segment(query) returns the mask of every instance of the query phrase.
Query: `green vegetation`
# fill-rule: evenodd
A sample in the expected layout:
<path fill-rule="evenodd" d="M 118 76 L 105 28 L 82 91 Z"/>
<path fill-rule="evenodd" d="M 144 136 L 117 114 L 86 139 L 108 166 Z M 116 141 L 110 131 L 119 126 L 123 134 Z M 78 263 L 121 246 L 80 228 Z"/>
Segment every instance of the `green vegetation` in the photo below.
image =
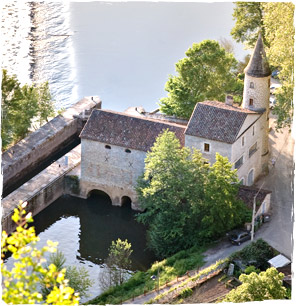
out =
<path fill-rule="evenodd" d="M 144 212 L 138 215 L 138 221 L 148 225 L 148 245 L 160 259 L 192 246 L 207 243 L 222 236 L 229 230 L 245 222 L 246 212 L 246 207 L 237 197 L 239 185 L 236 170 L 231 170 L 232 166 L 227 159 L 217 154 L 215 163 L 210 166 L 199 151 L 193 150 L 192 155 L 189 148 L 182 147 L 174 133 L 165 130 L 158 138 L 145 159 L 145 168 L 144 175 L 138 181 L 137 191 L 140 205 Z"/>
<path fill-rule="evenodd" d="M 49 90 L 48 84 L 47 82 L 40 85 L 32 84 L 34 85 L 27 85 L 21 86 L 16 76 L 9 76 L 6 70 L 2 70 L 2 82 L 1 86 L 2 94 L 1 102 L 2 114 L 2 121 L 1 130 L 2 146 L 3 150 L 27 136 L 34 121 L 36 129 L 49 120 L 47 119 L 55 114 L 54 109 Z"/>
<path fill-rule="evenodd" d="M 47 240 L 47 245 L 40 250 L 36 249 L 36 244 L 39 239 L 35 232 L 34 227 L 28 227 L 28 223 L 33 221 L 31 213 L 27 214 L 25 210 L 26 202 L 14 210 L 12 219 L 17 225 L 16 231 L 9 236 L 3 230 L 1 244 L 2 248 L 1 253 L 2 291 L 2 298 L 5 303 L 10 304 L 37 304 L 70 305 L 78 305 L 79 298 L 79 294 L 74 293 L 74 289 L 68 286 L 65 276 L 65 268 L 59 271 L 54 264 L 50 264 L 48 267 L 44 266 L 46 261 L 45 256 L 46 252 L 55 253 L 57 244 Z M 5 255 L 10 251 L 15 263 L 10 271 L 4 262 Z M 44 298 L 40 291 L 40 283 L 51 289 Z"/>
<path fill-rule="evenodd" d="M 188 271 L 203 266 L 203 253 L 206 249 L 196 247 L 176 253 L 175 255 L 156 263 L 152 265 L 152 267 L 145 272 L 139 271 L 132 275 L 130 279 L 129 279 L 121 285 L 109 289 L 99 296 L 87 303 L 90 304 L 97 304 L 101 305 L 108 304 L 119 304 L 124 301 L 154 289 L 157 287 L 157 282 L 150 278 L 154 275 L 157 277 L 159 272 L 159 280 L 160 286 L 174 279 L 178 276 L 182 276 Z"/>
<path fill-rule="evenodd" d="M 126 280 L 127 280 L 130 274 L 128 270 L 129 270 L 131 266 L 131 261 L 130 256 L 134 250 L 131 249 L 131 245 L 127 240 L 123 241 L 118 238 L 116 242 L 112 241 L 112 243 L 109 249 L 109 253 L 108 257 L 105 262 L 106 266 L 99 275 L 100 285 L 104 290 L 106 290 L 111 287 L 120 285 Z"/>
<path fill-rule="evenodd" d="M 270 268 L 263 272 L 258 274 L 254 272 L 248 275 L 244 274 L 240 274 L 239 280 L 243 283 L 235 289 L 231 290 L 223 301 L 226 302 L 234 302 L 239 303 L 251 301 L 259 301 L 275 299 L 283 299 L 287 296 L 286 289 L 282 284 L 282 281 L 284 277 L 284 273 L 280 273 L 274 268 Z"/>
<path fill-rule="evenodd" d="M 292 2 L 236 2 L 233 16 L 236 22 L 231 34 L 236 41 L 245 43 L 247 48 L 253 48 L 258 36 L 258 32 L 261 31 L 269 63 L 274 69 L 278 69 L 279 73 L 278 78 L 283 86 L 275 92 L 277 102 L 273 112 L 278 116 L 277 123 L 277 127 L 280 128 L 291 125 L 293 114 L 293 98 L 294 78 L 293 74 L 294 68 L 294 36 L 295 30 L 293 22 L 294 18 L 294 11 L 295 7 Z"/>
<path fill-rule="evenodd" d="M 160 99 L 160 111 L 168 115 L 175 115 L 182 118 L 190 118 L 193 110 L 197 102 L 201 102 L 207 100 L 216 100 L 225 101 L 225 93 L 232 93 L 241 96 L 243 89 L 243 83 L 237 79 L 236 74 L 237 62 L 232 54 L 227 52 L 221 47 L 217 41 L 209 40 L 205 40 L 200 43 L 194 43 L 186 52 L 186 57 L 180 60 L 176 65 L 177 76 L 170 76 L 165 86 L 165 90 L 169 93 L 167 97 Z"/>
<path fill-rule="evenodd" d="M 60 250 L 55 253 L 51 254 L 47 266 L 46 264 L 47 269 L 53 263 L 56 267 L 57 271 L 61 271 L 65 268 L 66 270 L 65 275 L 65 279 L 69 280 L 68 284 L 77 294 L 78 292 L 80 297 L 87 297 L 87 292 L 89 288 L 92 284 L 92 282 L 89 277 L 89 272 L 83 267 L 69 266 L 65 267 L 66 259 L 64 255 Z M 52 288 L 46 284 L 42 284 L 42 292 L 43 296 L 47 296 Z"/>

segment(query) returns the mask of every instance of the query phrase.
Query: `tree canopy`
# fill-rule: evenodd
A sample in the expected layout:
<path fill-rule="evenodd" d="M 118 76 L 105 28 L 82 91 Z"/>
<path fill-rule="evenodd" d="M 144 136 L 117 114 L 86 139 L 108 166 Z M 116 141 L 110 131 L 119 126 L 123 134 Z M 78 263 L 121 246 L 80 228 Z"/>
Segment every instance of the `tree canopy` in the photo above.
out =
<path fill-rule="evenodd" d="M 231 170 L 231 166 L 227 160 L 219 155 L 215 164 L 211 166 L 199 151 L 195 150 L 191 153 L 190 148 L 182 147 L 173 132 L 164 131 L 156 140 L 145 160 L 145 170 L 143 176 L 138 179 L 137 191 L 141 208 L 145 211 L 138 216 L 138 221 L 148 225 L 148 246 L 160 257 L 168 256 L 182 250 L 220 236 L 235 226 L 242 223 L 242 216 L 245 212 L 245 207 L 236 197 L 239 186 L 235 171 Z"/>
<path fill-rule="evenodd" d="M 9 146 L 25 137 L 28 133 L 34 121 L 37 128 L 49 120 L 47 119 L 55 114 L 54 107 L 50 94 L 48 84 L 47 82 L 39 85 L 34 84 L 21 86 L 16 76 L 9 76 L 6 70 L 2 70 L 2 83 L 1 87 L 2 93 L 1 103 L 2 113 L 2 122 L 1 129 L 2 147 L 4 150 Z"/>
<path fill-rule="evenodd" d="M 293 97 L 294 79 L 293 75 L 294 67 L 294 36 L 295 30 L 293 22 L 294 18 L 294 11 L 295 5 L 291 2 L 236 2 L 233 15 L 236 22 L 234 27 L 231 32 L 234 39 L 239 42 L 243 42 L 247 48 L 253 48 L 258 37 L 259 30 L 261 32 L 265 48 L 269 63 L 273 68 L 279 70 L 279 79 L 282 85 L 281 89 L 277 89 L 275 94 L 277 102 L 273 112 L 278 115 L 277 123 L 277 127 L 280 128 L 291 125 L 293 114 Z"/>
<path fill-rule="evenodd" d="M 57 243 L 47 241 L 47 245 L 40 250 L 36 248 L 36 243 L 39 239 L 35 232 L 34 227 L 28 228 L 27 223 L 33 221 L 30 213 L 26 215 L 25 207 L 26 203 L 24 203 L 17 209 L 15 209 L 12 219 L 17 225 L 16 231 L 9 236 L 5 231 L 2 232 L 1 247 L 1 262 L 2 282 L 3 286 L 2 293 L 2 298 L 6 304 L 34 304 L 67 305 L 78 305 L 79 299 L 79 294 L 74 293 L 74 289 L 68 286 L 67 280 L 65 278 L 65 268 L 59 271 L 53 263 L 45 267 L 46 260 L 44 255 L 48 252 L 52 253 L 55 252 Z M 11 252 L 14 263 L 12 269 L 8 268 L 4 261 L 7 252 Z M 42 295 L 40 285 L 43 284 L 50 289 L 45 296 Z"/>
<path fill-rule="evenodd" d="M 265 271 L 258 274 L 254 272 L 248 275 L 244 274 L 240 274 L 239 280 L 243 283 L 235 289 L 231 290 L 223 301 L 226 302 L 231 302 L 240 303 L 252 301 L 259 301 L 277 299 L 284 299 L 286 296 L 286 288 L 282 285 L 282 281 L 284 277 L 284 273 L 280 273 L 274 268 L 270 268 Z"/>
<path fill-rule="evenodd" d="M 205 100 L 217 100 L 224 101 L 226 93 L 242 94 L 242 88 L 241 83 L 236 77 L 236 70 L 237 62 L 233 55 L 220 46 L 218 42 L 213 40 L 205 40 L 200 43 L 194 43 L 186 52 L 186 57 L 176 63 L 177 76 L 170 75 L 164 89 L 169 93 L 167 97 L 160 99 L 160 111 L 168 115 L 175 115 L 184 118 L 189 118 L 197 102 L 201 102 Z"/>

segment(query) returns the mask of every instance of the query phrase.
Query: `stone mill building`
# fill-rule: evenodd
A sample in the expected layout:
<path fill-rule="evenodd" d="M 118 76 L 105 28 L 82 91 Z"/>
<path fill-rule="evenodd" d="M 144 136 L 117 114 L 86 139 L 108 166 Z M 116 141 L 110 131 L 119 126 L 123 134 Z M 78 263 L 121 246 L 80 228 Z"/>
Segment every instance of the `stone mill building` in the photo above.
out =
<path fill-rule="evenodd" d="M 126 201 L 130 201 L 132 209 L 138 209 L 137 198 L 134 188 L 138 177 L 144 171 L 144 161 L 147 153 L 160 133 L 166 129 L 174 132 L 182 145 L 200 150 L 211 163 L 215 162 L 216 152 L 227 157 L 237 171 L 238 176 L 243 185 L 251 186 L 258 176 L 268 170 L 268 143 L 270 79 L 271 73 L 265 54 L 261 35 L 259 35 L 256 45 L 249 63 L 245 70 L 244 90 L 242 107 L 235 106 L 232 99 L 228 96 L 225 102 L 207 101 L 197 103 L 189 121 L 185 122 L 171 119 L 166 117 L 138 113 L 137 115 L 104 110 L 94 110 L 80 135 L 81 139 L 81 177 L 80 184 L 81 196 L 87 198 L 92 190 L 99 190 L 105 192 L 111 199 L 113 205 L 121 205 Z"/>

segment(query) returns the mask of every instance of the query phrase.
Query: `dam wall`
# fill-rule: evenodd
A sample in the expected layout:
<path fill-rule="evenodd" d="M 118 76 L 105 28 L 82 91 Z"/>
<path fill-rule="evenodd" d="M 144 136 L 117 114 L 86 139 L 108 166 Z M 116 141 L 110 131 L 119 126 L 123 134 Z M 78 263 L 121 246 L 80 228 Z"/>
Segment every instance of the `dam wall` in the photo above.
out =
<path fill-rule="evenodd" d="M 25 138 L 10 148 L 2 154 L 3 192 L 15 184 L 23 179 L 29 173 L 34 171 L 40 167 L 44 161 L 49 159 L 59 151 L 75 141 L 79 142 L 79 137 L 78 137 L 92 110 L 101 108 L 101 101 L 99 97 L 95 96 L 96 97 L 86 97 L 82 99 L 74 105 L 66 110 L 62 114 L 57 116 L 37 130 L 31 133 Z"/>

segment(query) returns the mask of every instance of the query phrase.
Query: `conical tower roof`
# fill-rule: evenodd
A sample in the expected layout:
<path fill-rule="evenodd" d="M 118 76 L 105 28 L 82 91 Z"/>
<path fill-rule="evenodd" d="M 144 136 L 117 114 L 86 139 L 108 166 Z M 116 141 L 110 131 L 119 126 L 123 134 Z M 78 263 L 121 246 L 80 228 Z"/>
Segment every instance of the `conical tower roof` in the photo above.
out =
<path fill-rule="evenodd" d="M 254 77 L 265 77 L 271 75 L 271 71 L 267 60 L 265 50 L 264 52 L 264 47 L 261 35 L 261 33 L 259 33 L 258 39 L 254 50 L 248 65 L 247 66 L 244 71 L 247 75 Z"/>

